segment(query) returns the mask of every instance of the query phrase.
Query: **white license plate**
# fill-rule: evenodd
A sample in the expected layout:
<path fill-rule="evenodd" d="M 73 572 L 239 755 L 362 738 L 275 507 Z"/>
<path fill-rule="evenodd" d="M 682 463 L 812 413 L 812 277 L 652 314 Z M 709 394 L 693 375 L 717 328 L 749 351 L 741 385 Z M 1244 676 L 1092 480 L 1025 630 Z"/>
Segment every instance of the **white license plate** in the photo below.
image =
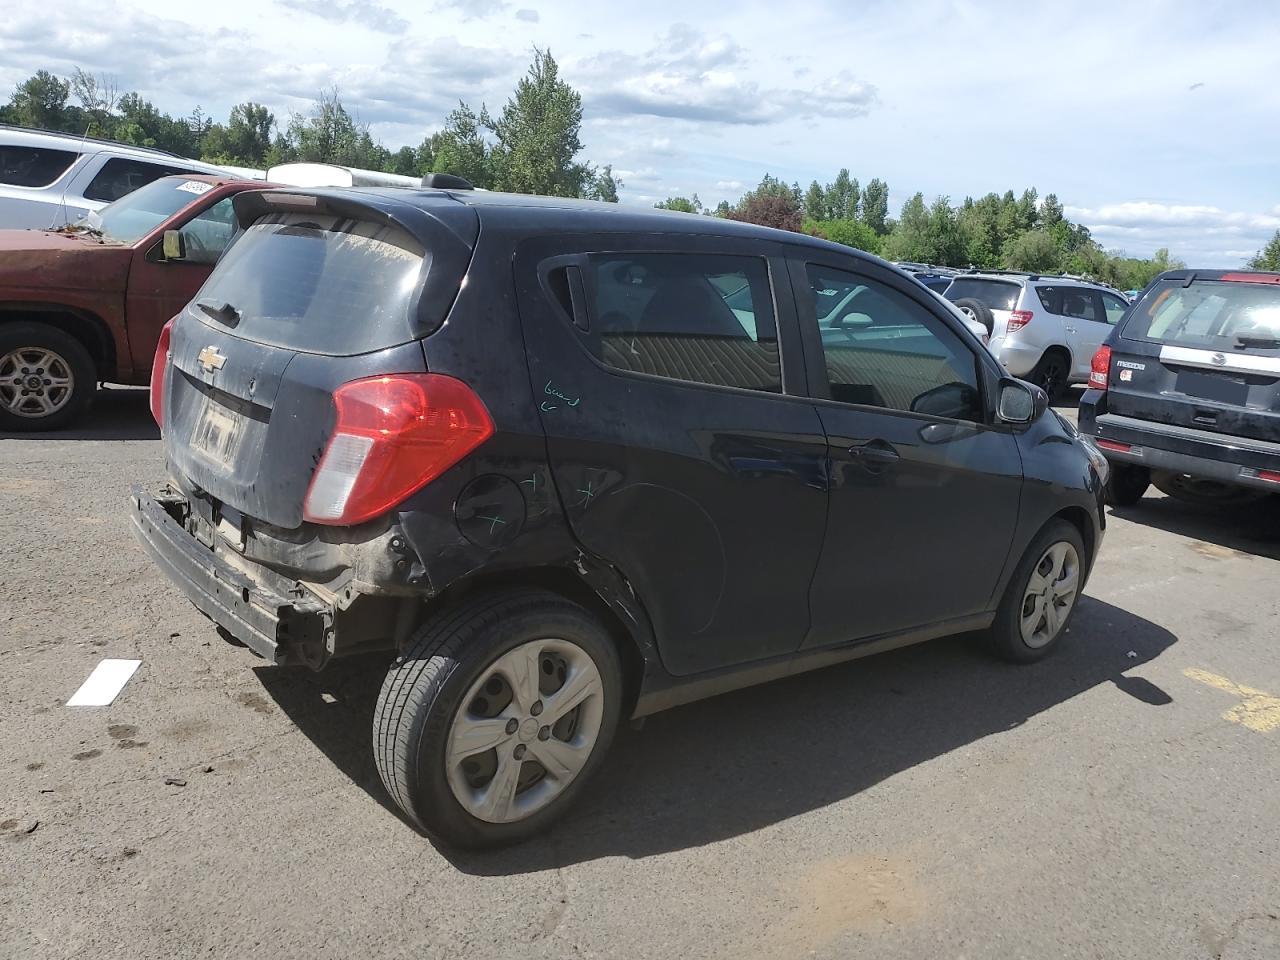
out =
<path fill-rule="evenodd" d="M 239 441 L 243 419 L 228 409 L 207 398 L 192 437 L 192 449 L 217 463 L 230 464 L 233 460 Z"/>

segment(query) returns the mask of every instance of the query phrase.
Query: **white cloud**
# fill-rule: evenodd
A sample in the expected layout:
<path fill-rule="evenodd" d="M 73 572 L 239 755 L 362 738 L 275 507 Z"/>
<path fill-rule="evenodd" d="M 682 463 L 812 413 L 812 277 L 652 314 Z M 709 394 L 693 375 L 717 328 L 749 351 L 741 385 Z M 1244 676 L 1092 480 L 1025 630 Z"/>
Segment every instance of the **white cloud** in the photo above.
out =
<path fill-rule="evenodd" d="M 1280 207 L 1272 208 L 1274 215 L 1226 211 L 1213 206 L 1184 204 L 1171 204 L 1142 201 L 1130 201 L 1093 208 L 1068 206 L 1064 210 L 1068 218 L 1084 223 L 1092 228 L 1096 226 L 1149 228 L 1154 225 L 1171 225 L 1212 229 L 1236 228 L 1254 230 L 1272 230 L 1280 228 Z"/>
<path fill-rule="evenodd" d="M 715 183 L 715 189 L 722 191 L 727 191 L 740 190 L 744 189 L 744 185 L 741 181 L 735 180 L 720 180 Z"/>
<path fill-rule="evenodd" d="M 404 33 L 410 23 L 391 9 L 373 0 L 304 0 L 275 0 L 280 6 L 308 14 L 333 23 L 349 23 L 376 31 L 394 34 Z"/>
<path fill-rule="evenodd" d="M 527 8 L 517 9 L 515 15 L 516 19 L 531 23 L 537 23 L 541 20 L 538 11 Z"/>

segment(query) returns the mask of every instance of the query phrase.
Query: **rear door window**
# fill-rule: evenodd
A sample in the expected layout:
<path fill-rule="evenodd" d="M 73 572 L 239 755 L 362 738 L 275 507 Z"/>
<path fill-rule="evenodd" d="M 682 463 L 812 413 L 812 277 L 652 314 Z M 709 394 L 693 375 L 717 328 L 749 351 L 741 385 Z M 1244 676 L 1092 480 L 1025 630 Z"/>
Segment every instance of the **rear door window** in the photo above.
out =
<path fill-rule="evenodd" d="M 237 336 L 299 351 L 332 355 L 349 355 L 381 349 L 413 339 L 410 311 L 429 261 L 410 235 L 390 226 L 314 214 L 272 214 L 254 222 L 228 250 L 196 298 L 230 305 L 240 316 L 228 331 Z M 197 309 L 200 320 L 214 324 Z"/>
<path fill-rule="evenodd" d="M 110 202 L 120 198 L 164 176 L 189 173 L 191 170 L 119 157 L 115 157 L 107 160 L 85 189 L 84 196 L 91 200 Z"/>
<path fill-rule="evenodd" d="M 1157 284 L 1134 306 L 1122 331 L 1124 338 L 1181 346 L 1195 347 L 1226 353 L 1280 353 L 1280 287 L 1270 284 L 1224 281 L 1197 281 L 1187 285 L 1183 280 L 1166 280 Z"/>
<path fill-rule="evenodd" d="M 1063 287 L 1061 291 L 1061 303 L 1060 312 L 1062 316 L 1093 322 L 1098 322 L 1102 314 L 1100 302 L 1094 292 L 1084 288 Z"/>
<path fill-rule="evenodd" d="M 585 276 L 589 330 L 586 341 L 593 354 L 606 365 L 622 370 L 705 384 L 781 393 L 782 379 L 768 270 L 764 259 L 746 256 L 682 253 L 595 254 L 588 258 Z"/>
<path fill-rule="evenodd" d="M 1015 282 L 978 278 L 957 277 L 945 291 L 945 298 L 953 302 L 968 298 L 977 299 L 993 310 L 1011 311 L 1016 307 L 1021 291 L 1021 285 Z"/>
<path fill-rule="evenodd" d="M 30 187 L 43 187 L 54 183 L 72 164 L 78 156 L 76 152 L 63 150 L 11 145 L 0 146 L 0 183 L 13 186 Z"/>

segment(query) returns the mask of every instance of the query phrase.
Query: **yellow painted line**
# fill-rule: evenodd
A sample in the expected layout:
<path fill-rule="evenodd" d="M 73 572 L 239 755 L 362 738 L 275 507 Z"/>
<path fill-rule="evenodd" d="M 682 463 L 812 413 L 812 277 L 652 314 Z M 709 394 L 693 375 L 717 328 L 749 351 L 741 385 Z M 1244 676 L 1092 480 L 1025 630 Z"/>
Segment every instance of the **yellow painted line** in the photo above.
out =
<path fill-rule="evenodd" d="M 1240 698 L 1241 702 L 1222 714 L 1222 718 L 1257 732 L 1266 733 L 1280 728 L 1280 698 L 1255 689 L 1238 684 L 1224 677 L 1197 668 L 1188 668 L 1183 671 L 1185 676 L 1218 690 Z"/>

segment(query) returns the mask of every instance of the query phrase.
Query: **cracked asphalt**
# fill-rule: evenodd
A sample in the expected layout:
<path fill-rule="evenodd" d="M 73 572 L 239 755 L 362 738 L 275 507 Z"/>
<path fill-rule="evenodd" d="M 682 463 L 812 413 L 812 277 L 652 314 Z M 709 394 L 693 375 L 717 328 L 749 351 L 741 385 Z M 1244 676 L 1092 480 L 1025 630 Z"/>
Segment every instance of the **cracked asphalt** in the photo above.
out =
<path fill-rule="evenodd" d="M 543 840 L 482 857 L 438 849 L 393 813 L 371 762 L 369 724 L 384 662 L 353 661 L 319 674 L 271 668 L 223 640 L 146 561 L 129 534 L 125 498 L 130 481 L 160 481 L 163 457 L 141 391 L 110 390 L 84 429 L 68 437 L 0 439 L 0 949 L 2 958 L 380 957 L 562 958 L 924 957 L 928 958 L 1280 958 L 1280 656 L 1276 655 L 1280 547 L 1252 510 L 1212 513 L 1150 494 L 1139 507 L 1114 512 L 1100 561 L 1065 648 L 1043 663 L 1021 669 L 995 662 L 964 639 L 940 641 L 679 708 L 619 734 L 609 762 L 577 808 Z M 63 705 L 100 658 L 140 657 L 143 666 L 111 707 L 71 709 Z"/>

